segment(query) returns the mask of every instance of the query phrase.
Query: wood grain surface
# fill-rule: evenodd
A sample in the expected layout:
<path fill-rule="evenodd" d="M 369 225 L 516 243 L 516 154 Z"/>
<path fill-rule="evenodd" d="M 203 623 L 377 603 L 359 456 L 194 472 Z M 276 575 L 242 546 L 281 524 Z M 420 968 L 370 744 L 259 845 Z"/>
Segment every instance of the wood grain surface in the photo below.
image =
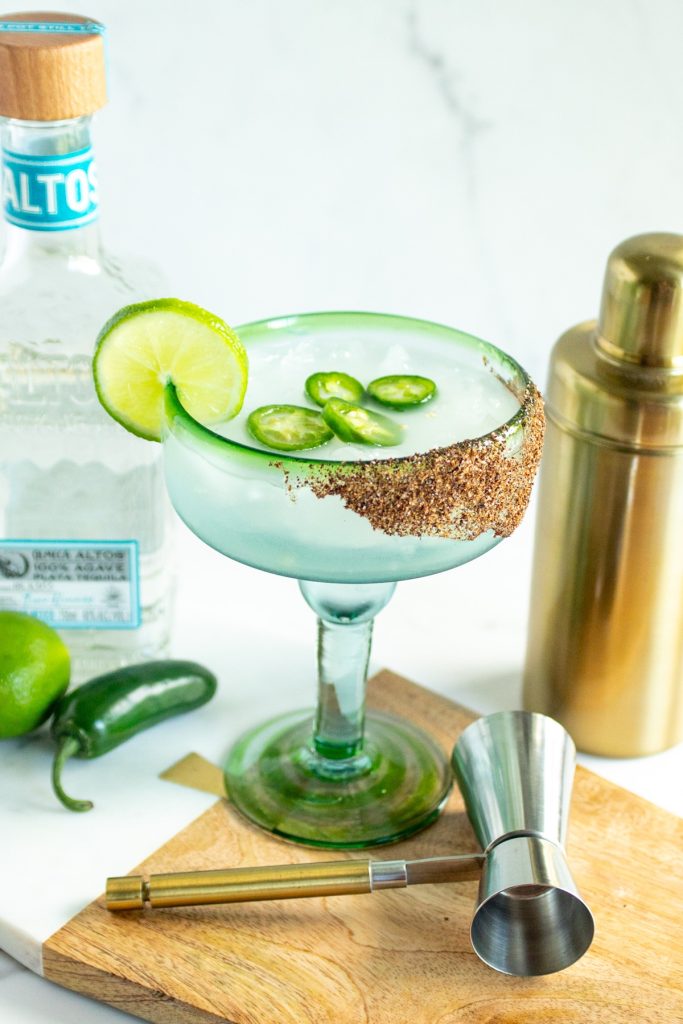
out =
<path fill-rule="evenodd" d="M 574 787 L 568 853 L 575 880 L 597 919 L 595 942 L 584 958 L 564 972 L 532 980 L 499 975 L 479 961 L 469 946 L 469 926 L 478 883 L 424 886 L 369 895 L 215 907 L 172 909 L 118 916 L 107 912 L 99 898 L 44 943 L 44 973 L 48 979 L 145 1019 L 163 1024 L 225 1022 L 236 1024 L 557 1024 L 667 1024 L 683 1020 L 683 880 L 682 875 L 683 821 L 579 767 Z M 150 872 L 334 859 L 340 856 L 285 844 L 250 826 L 221 800 L 134 870 Z M 405 715 L 431 732 L 448 751 L 473 716 L 451 702 L 385 671 L 370 683 L 370 705 Z M 474 851 L 477 847 L 457 791 L 439 822 L 416 837 L 378 852 L 376 856 L 415 857 Z"/>
<path fill-rule="evenodd" d="M 0 112 L 2 116 L 27 120 L 48 121 L 69 119 L 94 113 L 107 103 L 104 38 L 101 33 L 13 32 L 0 32 Z M 74 14 L 22 11 L 18 13 L 2 15 L 2 21 L 8 21 L 88 24 L 92 19 Z"/>

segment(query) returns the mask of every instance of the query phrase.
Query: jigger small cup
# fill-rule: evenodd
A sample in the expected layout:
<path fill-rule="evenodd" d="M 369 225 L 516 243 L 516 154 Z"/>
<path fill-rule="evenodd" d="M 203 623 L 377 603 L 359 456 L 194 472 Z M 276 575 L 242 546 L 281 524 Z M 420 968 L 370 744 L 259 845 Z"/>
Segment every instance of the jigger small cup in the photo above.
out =
<path fill-rule="evenodd" d="M 471 929 L 471 944 L 480 958 L 500 972 L 525 976 L 540 975 L 562 970 L 580 958 L 590 946 L 594 932 L 594 921 L 572 878 L 564 852 L 576 748 L 564 728 L 553 719 L 533 712 L 498 712 L 477 720 L 464 730 L 453 751 L 452 764 L 474 830 L 485 856 Z"/>

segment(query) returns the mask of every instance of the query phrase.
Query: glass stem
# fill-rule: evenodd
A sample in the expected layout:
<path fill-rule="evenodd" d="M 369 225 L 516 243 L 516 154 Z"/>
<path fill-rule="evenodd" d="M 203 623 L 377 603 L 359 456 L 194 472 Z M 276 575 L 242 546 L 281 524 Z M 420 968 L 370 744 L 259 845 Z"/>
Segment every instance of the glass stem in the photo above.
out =
<path fill-rule="evenodd" d="M 318 680 L 319 698 L 314 727 L 313 744 L 314 750 L 320 760 L 327 762 L 330 773 L 347 770 L 362 757 L 367 670 L 369 661 L 374 617 L 388 602 L 395 588 L 395 583 L 371 584 L 334 584 L 300 581 L 301 590 L 308 604 L 318 614 Z"/>
<path fill-rule="evenodd" d="M 371 644 L 373 621 L 357 623 L 340 624 L 318 619 L 318 703 L 314 731 L 314 747 L 321 756 L 337 760 L 351 757 L 361 751 L 363 743 L 366 683 Z"/>

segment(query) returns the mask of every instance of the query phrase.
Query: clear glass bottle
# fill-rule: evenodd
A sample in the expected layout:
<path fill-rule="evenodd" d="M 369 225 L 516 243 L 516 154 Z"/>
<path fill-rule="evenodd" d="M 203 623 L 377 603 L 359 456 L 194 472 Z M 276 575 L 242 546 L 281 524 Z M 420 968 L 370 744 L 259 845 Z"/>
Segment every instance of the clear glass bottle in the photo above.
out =
<path fill-rule="evenodd" d="M 90 142 L 90 116 L 54 120 L 2 119 L 5 245 L 0 271 L 0 606 L 36 614 L 60 630 L 72 653 L 75 680 L 128 663 L 165 655 L 169 636 L 168 514 L 158 445 L 143 445 L 115 424 L 99 405 L 92 380 L 91 361 L 96 335 L 108 317 L 123 305 L 151 295 L 159 281 L 146 267 L 112 259 L 102 249 L 97 222 L 97 180 Z"/>

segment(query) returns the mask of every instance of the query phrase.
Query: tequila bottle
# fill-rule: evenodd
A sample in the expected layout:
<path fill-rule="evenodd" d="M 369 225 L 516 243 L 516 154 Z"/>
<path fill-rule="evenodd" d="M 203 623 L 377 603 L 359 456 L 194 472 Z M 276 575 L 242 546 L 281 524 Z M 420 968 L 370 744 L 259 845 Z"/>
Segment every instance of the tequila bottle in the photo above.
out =
<path fill-rule="evenodd" d="M 75 16 L 40 14 L 24 26 L 26 15 L 4 16 L 0 24 L 0 110 L 2 129 L 5 248 L 0 270 L 0 607 L 25 611 L 46 620 L 61 632 L 72 653 L 74 677 L 78 679 L 127 663 L 164 655 L 169 627 L 168 516 L 158 447 L 141 444 L 112 422 L 97 401 L 90 367 L 97 330 L 118 307 L 158 292 L 158 279 L 146 268 L 111 258 L 102 248 L 97 224 L 98 188 L 90 136 L 90 115 L 105 103 L 102 27 Z"/>

